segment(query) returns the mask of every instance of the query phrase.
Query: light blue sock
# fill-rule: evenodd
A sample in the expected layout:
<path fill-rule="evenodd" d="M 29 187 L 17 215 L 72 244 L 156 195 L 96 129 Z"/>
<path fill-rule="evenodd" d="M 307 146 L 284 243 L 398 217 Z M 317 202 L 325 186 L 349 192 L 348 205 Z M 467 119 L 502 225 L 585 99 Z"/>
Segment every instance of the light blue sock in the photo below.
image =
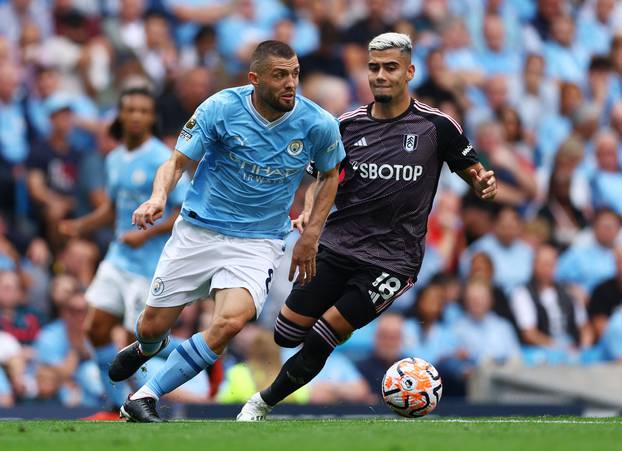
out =
<path fill-rule="evenodd" d="M 214 364 L 219 356 L 211 350 L 205 341 L 201 332 L 199 332 L 179 345 L 168 357 L 163 368 L 152 378 L 145 385 L 155 394 L 160 397 L 180 386 L 194 377 L 204 369 Z"/>
<path fill-rule="evenodd" d="M 164 340 L 168 335 L 168 332 L 163 336 L 157 339 L 147 340 L 143 339 L 138 332 L 138 322 L 142 314 L 141 314 L 136 322 L 135 329 L 135 335 L 140 345 L 140 349 L 144 355 L 150 356 L 154 354 L 159 350 L 161 345 Z"/>
<path fill-rule="evenodd" d="M 117 409 L 122 406 L 130 392 L 130 386 L 125 382 L 112 382 L 108 376 L 108 370 L 110 363 L 115 357 L 117 353 L 117 347 L 113 344 L 95 348 L 95 359 L 100 372 L 100 377 L 105 390 L 108 405 Z"/>

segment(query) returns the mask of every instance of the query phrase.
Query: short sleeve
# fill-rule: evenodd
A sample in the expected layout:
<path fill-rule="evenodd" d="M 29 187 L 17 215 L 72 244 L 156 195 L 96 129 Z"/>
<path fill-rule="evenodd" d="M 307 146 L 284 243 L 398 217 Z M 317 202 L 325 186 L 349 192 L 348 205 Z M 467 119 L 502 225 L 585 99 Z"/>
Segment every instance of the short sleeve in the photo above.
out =
<path fill-rule="evenodd" d="M 452 172 L 462 170 L 479 162 L 478 155 L 476 151 L 464 134 L 458 124 L 452 119 L 439 115 L 437 125 L 439 145 L 442 152 L 443 158 L 447 163 Z"/>
<path fill-rule="evenodd" d="M 218 139 L 214 124 L 220 113 L 217 99 L 211 97 L 204 102 L 195 112 L 184 125 L 180 133 L 175 148 L 189 158 L 195 161 L 200 161 L 211 143 L 215 143 Z"/>
<path fill-rule="evenodd" d="M 317 127 L 314 134 L 312 135 L 314 152 L 312 158 L 315 168 L 320 172 L 327 172 L 336 167 L 345 157 L 345 150 L 341 138 L 338 121 L 332 117 L 322 122 L 321 127 Z"/>

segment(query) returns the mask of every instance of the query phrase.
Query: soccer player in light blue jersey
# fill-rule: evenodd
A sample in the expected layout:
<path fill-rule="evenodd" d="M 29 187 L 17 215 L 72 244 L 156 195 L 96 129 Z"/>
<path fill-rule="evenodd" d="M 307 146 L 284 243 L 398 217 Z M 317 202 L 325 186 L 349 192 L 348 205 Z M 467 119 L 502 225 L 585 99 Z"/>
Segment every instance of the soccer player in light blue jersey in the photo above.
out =
<path fill-rule="evenodd" d="M 298 57 L 289 46 L 277 41 L 265 41 L 257 46 L 251 58 L 249 85 L 220 91 L 202 103 L 181 131 L 174 154 L 158 171 L 150 199 L 134 212 L 133 221 L 140 229 L 145 229 L 161 216 L 169 192 L 175 185 L 185 167 L 193 161 L 199 161 L 179 218 L 158 262 L 147 303 L 137 325 L 137 341 L 120 352 L 108 371 L 112 380 L 124 380 L 164 346 L 168 331 L 186 304 L 212 293 L 215 300 L 214 316 L 209 329 L 196 334 L 180 345 L 170 354 L 164 367 L 123 404 L 120 413 L 132 422 L 161 422 L 156 407 L 157 400 L 213 364 L 219 357 L 227 344 L 249 321 L 260 314 L 274 274 L 284 252 L 284 238 L 290 229 L 289 211 L 307 164 L 313 159 L 320 172 L 320 180 L 307 226 L 294 248 L 289 273 L 290 280 L 299 270 L 298 281 L 303 284 L 314 278 L 319 235 L 335 197 L 338 183 L 337 166 L 345 155 L 336 119 L 309 100 L 296 95 L 299 71 Z"/>
<path fill-rule="evenodd" d="M 143 309 L 158 259 L 172 228 L 185 194 L 182 184 L 172 193 L 162 211 L 163 219 L 148 230 L 136 230 L 131 223 L 132 212 L 150 198 L 152 185 L 157 168 L 170 157 L 171 151 L 152 134 L 156 123 L 155 100 L 149 91 L 143 88 L 132 88 L 122 93 L 119 102 L 119 116 L 110 130 L 121 144 L 107 156 L 105 164 L 107 179 L 107 198 L 95 211 L 83 217 L 61 222 L 59 230 L 66 235 L 75 236 L 85 234 L 114 222 L 115 237 L 86 294 L 90 306 L 86 322 L 89 337 L 95 348 L 95 355 L 109 402 L 115 411 L 119 409 L 130 391 L 126 383 L 112 384 L 108 379 L 108 366 L 118 352 L 111 339 L 111 329 L 122 323 L 131 338 L 139 314 Z M 91 419 L 118 419 L 118 413 L 104 411 Z"/>

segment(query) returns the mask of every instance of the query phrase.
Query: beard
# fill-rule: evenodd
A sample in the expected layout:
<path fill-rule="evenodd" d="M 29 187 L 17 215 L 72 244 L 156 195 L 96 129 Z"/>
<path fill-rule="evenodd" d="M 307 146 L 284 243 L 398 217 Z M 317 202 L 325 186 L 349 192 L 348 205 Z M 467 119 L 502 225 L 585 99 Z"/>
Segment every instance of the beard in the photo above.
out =
<path fill-rule="evenodd" d="M 386 95 L 374 95 L 374 100 L 378 103 L 389 103 L 392 101 L 393 97 L 394 96 Z"/>
<path fill-rule="evenodd" d="M 294 107 L 295 103 L 295 94 L 292 100 L 291 104 L 282 102 L 278 96 L 274 95 L 267 95 L 261 99 L 273 109 L 273 110 L 284 113 L 291 111 Z"/>

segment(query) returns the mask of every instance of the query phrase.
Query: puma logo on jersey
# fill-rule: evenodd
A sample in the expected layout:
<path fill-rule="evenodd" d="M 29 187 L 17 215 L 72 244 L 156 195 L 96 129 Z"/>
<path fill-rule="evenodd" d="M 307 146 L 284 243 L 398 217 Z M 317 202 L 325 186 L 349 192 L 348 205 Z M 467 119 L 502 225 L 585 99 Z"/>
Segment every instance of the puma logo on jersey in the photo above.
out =
<path fill-rule="evenodd" d="M 353 146 L 362 147 L 366 146 L 368 145 L 365 137 L 360 138 L 357 142 L 353 144 Z"/>
<path fill-rule="evenodd" d="M 470 144 L 461 152 L 463 156 L 466 156 L 473 148 L 474 147 Z"/>
<path fill-rule="evenodd" d="M 374 163 L 361 163 L 358 167 L 360 176 L 365 179 L 369 179 L 373 180 L 379 178 L 385 180 L 393 179 L 407 181 L 416 181 L 423 173 L 423 166 L 419 165 L 412 166 L 408 165 L 394 165 L 386 164 L 378 165 Z"/>

